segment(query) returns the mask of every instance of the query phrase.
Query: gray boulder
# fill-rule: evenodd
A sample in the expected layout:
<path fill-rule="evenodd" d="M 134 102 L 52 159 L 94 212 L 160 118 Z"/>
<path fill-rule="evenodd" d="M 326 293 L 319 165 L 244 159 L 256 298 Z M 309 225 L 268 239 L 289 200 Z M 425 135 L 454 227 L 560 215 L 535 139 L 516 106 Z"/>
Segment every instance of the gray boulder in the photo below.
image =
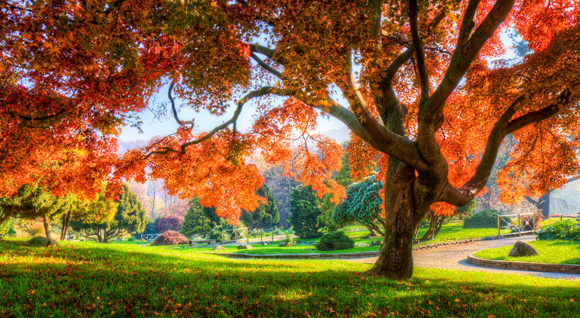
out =
<path fill-rule="evenodd" d="M 253 249 L 253 247 L 251 245 L 247 244 L 241 244 L 236 247 L 239 249 Z"/>
<path fill-rule="evenodd" d="M 214 251 L 219 250 L 226 250 L 225 247 L 221 246 L 222 245 L 218 245 L 213 248 Z"/>
<path fill-rule="evenodd" d="M 512 249 L 509 254 L 510 257 L 533 256 L 539 254 L 535 248 L 528 243 L 526 242 L 521 241 L 517 241 Z"/>

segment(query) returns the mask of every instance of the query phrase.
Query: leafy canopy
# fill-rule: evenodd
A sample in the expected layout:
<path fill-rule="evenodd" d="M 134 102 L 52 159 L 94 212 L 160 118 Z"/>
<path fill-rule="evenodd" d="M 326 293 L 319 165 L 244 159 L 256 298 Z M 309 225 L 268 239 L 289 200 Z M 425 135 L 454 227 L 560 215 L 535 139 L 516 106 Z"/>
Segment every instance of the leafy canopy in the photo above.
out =
<path fill-rule="evenodd" d="M 260 154 L 268 165 L 283 165 L 287 173 L 317 192 L 320 197 L 331 193 L 336 204 L 345 196 L 344 188 L 330 177 L 340 168 L 342 148 L 330 139 L 313 134 L 318 116 L 332 116 L 343 122 L 354 134 L 348 150 L 354 176 L 367 176 L 374 165 L 380 168 L 380 180 L 387 174 L 388 158 L 398 159 L 416 180 L 414 192 L 415 206 L 424 213 L 433 205 L 441 213 L 452 213 L 451 205 L 465 205 L 484 188 L 504 136 L 512 134 L 517 145 L 496 182 L 505 190 L 503 200 L 513 200 L 562 185 L 568 176 L 579 173 L 576 152 L 579 138 L 580 54 L 580 6 L 573 0 L 372 1 L 196 1 L 150 0 L 81 2 L 66 0 L 60 2 L 7 0 L 0 5 L 0 69 L 0 189 L 12 194 L 35 175 L 48 175 L 46 160 L 70 147 L 83 150 L 87 155 L 82 164 L 71 166 L 62 183 L 93 195 L 100 187 L 86 180 L 87 175 L 119 185 L 122 176 L 144 180 L 149 165 L 151 178 L 165 179 L 169 192 L 186 198 L 199 197 L 202 206 L 215 206 L 217 214 L 237 223 L 242 210 L 253 211 L 266 201 L 256 193 L 264 181 L 250 157 Z M 149 98 L 163 86 L 169 86 L 170 111 L 180 126 L 176 134 L 155 140 L 146 148 L 128 152 L 120 163 L 115 156 L 115 134 L 122 123 L 131 123 L 131 112 L 143 110 Z M 199 132 L 194 119 L 180 117 L 173 95 L 193 109 L 225 117 L 224 123 L 207 132 Z M 507 29 L 522 36 L 531 51 L 519 64 L 503 58 L 508 45 L 499 39 Z M 254 106 L 256 120 L 248 131 L 238 131 L 236 121 L 249 104 Z M 289 149 L 298 137 L 302 141 L 294 153 Z"/>

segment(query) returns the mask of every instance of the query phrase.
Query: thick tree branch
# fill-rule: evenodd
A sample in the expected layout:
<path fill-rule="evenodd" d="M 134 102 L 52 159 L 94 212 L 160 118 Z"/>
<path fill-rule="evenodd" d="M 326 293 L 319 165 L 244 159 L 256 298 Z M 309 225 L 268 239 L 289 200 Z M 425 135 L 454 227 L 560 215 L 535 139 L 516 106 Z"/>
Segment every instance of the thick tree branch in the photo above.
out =
<path fill-rule="evenodd" d="M 430 93 L 429 83 L 429 79 L 427 71 L 425 65 L 425 57 L 424 53 L 423 42 L 419 35 L 418 26 L 418 7 L 417 0 L 409 0 L 408 7 L 408 11 L 413 45 L 415 48 L 415 52 L 416 64 L 420 82 L 421 88 L 421 103 L 425 102 L 428 98 Z"/>
<path fill-rule="evenodd" d="M 481 0 L 470 0 L 467 7 L 462 21 L 460 27 L 457 44 L 457 47 L 460 47 L 464 45 L 466 41 L 470 36 L 475 24 L 473 20 L 479 4 Z"/>
<path fill-rule="evenodd" d="M 515 0 L 497 0 L 493 7 L 484 20 L 467 40 L 462 40 L 462 44 L 458 44 L 454 52 L 447 70 L 442 81 L 428 100 L 420 105 L 419 110 L 417 143 L 421 154 L 426 161 L 432 163 L 442 159 L 439 146 L 435 137 L 435 133 L 442 124 L 444 119 L 443 110 L 446 101 L 470 66 L 483 46 L 499 26 L 505 19 L 513 7 Z M 468 36 L 477 5 L 477 1 L 472 1 L 469 5 L 463 20 L 460 31 L 464 37 Z"/>
<path fill-rule="evenodd" d="M 447 70 L 442 81 L 436 90 L 420 112 L 429 119 L 433 119 L 436 113 L 441 112 L 446 100 L 453 91 L 472 63 L 481 49 L 499 26 L 505 19 L 513 7 L 515 0 L 497 0 L 493 7 L 486 17 L 473 33 L 469 36 L 470 31 L 473 27 L 473 17 L 477 8 L 478 0 L 469 3 L 460 28 L 460 40 L 454 52 Z"/>

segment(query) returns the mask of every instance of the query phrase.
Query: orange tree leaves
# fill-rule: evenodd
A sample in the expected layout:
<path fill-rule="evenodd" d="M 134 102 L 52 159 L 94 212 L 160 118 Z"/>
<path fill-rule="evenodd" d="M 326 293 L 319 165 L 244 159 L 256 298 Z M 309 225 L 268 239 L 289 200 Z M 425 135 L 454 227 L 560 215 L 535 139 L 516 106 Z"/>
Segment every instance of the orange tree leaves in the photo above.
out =
<path fill-rule="evenodd" d="M 575 1 L 503 0 L 460 1 L 444 0 L 417 3 L 416 20 L 410 19 L 408 1 L 371 2 L 367 1 L 184 1 L 140 0 L 81 2 L 69 0 L 56 4 L 51 1 L 8 1 L 0 6 L 1 35 L 0 82 L 2 161 L 5 175 L 32 175 L 40 170 L 36 163 L 26 164 L 27 153 L 38 157 L 42 150 L 74 143 L 79 135 L 95 143 L 86 142 L 75 147 L 103 154 L 115 148 L 108 136 L 130 120 L 130 112 L 142 110 L 151 94 L 171 80 L 175 93 L 193 109 L 225 117 L 233 107 L 235 116 L 206 134 L 198 134 L 193 121 L 181 121 L 177 134 L 157 140 L 141 151 L 129 151 L 115 173 L 116 179 L 126 176 L 144 180 L 149 165 L 151 178 L 164 178 L 170 192 L 184 197 L 199 196 L 203 205 L 215 205 L 220 214 L 235 222 L 241 209 L 251 210 L 263 200 L 254 194 L 263 181 L 251 159 L 258 154 L 270 165 L 283 164 L 287 172 L 320 192 L 344 196 L 343 189 L 328 179 L 339 168 L 341 148 L 330 140 L 312 134 L 319 114 L 336 117 L 349 127 L 355 136 L 348 149 L 355 178 L 361 178 L 378 167 L 381 181 L 387 174 L 387 158 L 394 158 L 409 165 L 423 185 L 432 183 L 432 193 L 425 196 L 427 205 L 440 202 L 461 204 L 482 190 L 489 174 L 488 163 L 495 160 L 493 149 L 506 133 L 514 134 L 517 145 L 498 182 L 505 188 L 514 180 L 511 193 L 519 196 L 562 184 L 566 176 L 578 173 L 574 150 L 578 141 L 579 51 L 579 6 Z M 498 60 L 507 50 L 499 35 L 508 28 L 518 32 L 534 51 L 520 63 Z M 236 131 L 236 122 L 248 103 L 255 107 L 255 121 L 247 132 Z M 402 124 L 391 121 L 400 115 Z M 548 155 L 553 161 L 542 161 Z"/>

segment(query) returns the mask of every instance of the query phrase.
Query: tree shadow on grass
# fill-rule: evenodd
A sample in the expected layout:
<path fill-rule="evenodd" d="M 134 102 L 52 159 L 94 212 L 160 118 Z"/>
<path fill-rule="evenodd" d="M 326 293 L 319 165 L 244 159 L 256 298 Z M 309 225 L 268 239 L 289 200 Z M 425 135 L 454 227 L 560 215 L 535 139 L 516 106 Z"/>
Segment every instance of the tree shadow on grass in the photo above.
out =
<path fill-rule="evenodd" d="M 0 316 L 47 316 L 53 312 L 65 316 L 143 316 L 248 317 L 359 316 L 384 315 L 418 317 L 423 316 L 498 316 L 571 316 L 580 309 L 577 304 L 580 299 L 570 301 L 577 293 L 580 282 L 565 282 L 515 276 L 425 269 L 417 269 L 415 278 L 404 282 L 366 276 L 363 272 L 370 265 L 322 261 L 261 261 L 233 260 L 220 257 L 195 257 L 196 255 L 170 255 L 93 247 L 46 249 L 22 249 L 14 251 L 14 261 L 2 263 L 0 270 Z M 0 251 L 11 251 L 0 242 Z M 46 258 L 56 261 L 43 263 Z"/>

